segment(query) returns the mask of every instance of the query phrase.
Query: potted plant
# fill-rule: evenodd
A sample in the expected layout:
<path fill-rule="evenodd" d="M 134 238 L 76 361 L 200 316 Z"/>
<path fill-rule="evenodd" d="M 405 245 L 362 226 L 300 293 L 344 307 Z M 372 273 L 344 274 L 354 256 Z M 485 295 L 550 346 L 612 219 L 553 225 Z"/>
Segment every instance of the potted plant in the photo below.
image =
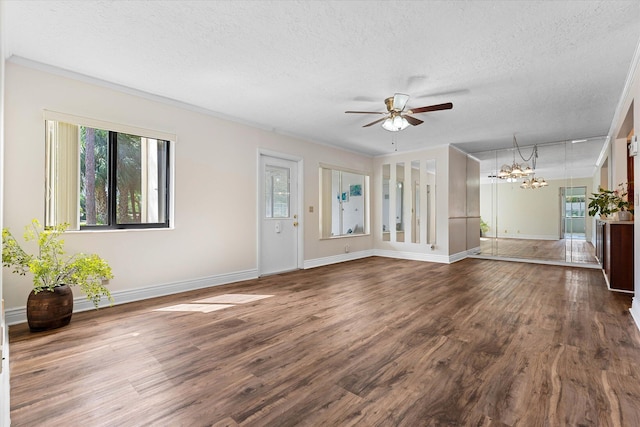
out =
<path fill-rule="evenodd" d="M 2 255 L 3 266 L 11 268 L 13 273 L 24 275 L 28 272 L 33 275 L 33 287 L 27 302 L 27 318 L 31 331 L 53 329 L 67 325 L 70 321 L 73 308 L 73 296 L 70 286 L 78 286 L 97 309 L 102 296 L 106 297 L 112 304 L 113 298 L 102 281 L 113 278 L 112 270 L 106 261 L 94 254 L 88 255 L 80 253 L 71 256 L 65 255 L 64 242 L 61 238 L 62 233 L 68 228 L 68 223 L 44 229 L 35 218 L 31 224 L 25 227 L 24 240 L 37 242 L 38 252 L 34 255 L 26 253 L 8 229 L 2 229 L 3 250 Z"/>
<path fill-rule="evenodd" d="M 634 212 L 630 208 L 629 210 L 630 205 L 627 199 L 628 195 L 626 188 L 626 183 L 621 183 L 616 190 L 609 190 L 599 187 L 598 193 L 592 193 L 592 197 L 589 198 L 588 212 L 590 216 L 600 215 L 601 218 L 606 219 L 612 214 L 618 212 L 619 219 L 623 218 L 626 220 L 630 219 L 630 214 Z M 625 212 L 621 216 L 620 212 Z"/>
<path fill-rule="evenodd" d="M 480 227 L 480 236 L 482 237 L 486 235 L 490 228 L 488 224 L 481 218 Z"/>

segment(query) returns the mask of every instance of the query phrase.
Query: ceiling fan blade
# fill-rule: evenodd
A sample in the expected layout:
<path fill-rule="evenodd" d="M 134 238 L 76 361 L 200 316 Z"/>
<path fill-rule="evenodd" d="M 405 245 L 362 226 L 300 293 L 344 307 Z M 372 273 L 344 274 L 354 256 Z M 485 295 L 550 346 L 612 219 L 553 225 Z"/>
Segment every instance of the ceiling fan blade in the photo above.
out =
<path fill-rule="evenodd" d="M 368 127 L 383 121 L 387 119 L 387 117 L 384 117 L 382 118 L 367 124 L 362 127 Z"/>
<path fill-rule="evenodd" d="M 440 104 L 422 107 L 417 108 L 413 108 L 407 111 L 408 114 L 414 114 L 427 112 L 434 111 L 452 109 L 454 104 L 450 103 L 442 103 L 444 104 Z"/>
<path fill-rule="evenodd" d="M 393 101 L 393 109 L 397 111 L 403 111 L 409 98 L 409 95 L 404 94 L 400 93 L 396 93 L 394 96 Z"/>
<path fill-rule="evenodd" d="M 388 114 L 385 112 L 379 112 L 361 111 L 345 111 L 345 113 L 365 114 Z"/>
<path fill-rule="evenodd" d="M 401 117 L 404 117 L 411 125 L 416 126 L 424 122 L 423 121 L 414 117 L 405 114 Z"/>

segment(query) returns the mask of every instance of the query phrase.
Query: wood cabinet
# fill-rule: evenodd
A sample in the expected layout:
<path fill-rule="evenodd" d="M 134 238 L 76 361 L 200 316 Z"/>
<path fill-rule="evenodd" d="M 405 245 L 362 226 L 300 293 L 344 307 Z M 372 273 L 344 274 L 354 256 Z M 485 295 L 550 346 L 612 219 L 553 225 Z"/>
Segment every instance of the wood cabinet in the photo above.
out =
<path fill-rule="evenodd" d="M 634 292 L 634 267 L 633 263 L 634 255 L 634 225 L 633 221 L 604 221 L 598 220 L 596 223 L 596 255 L 604 270 L 608 285 L 611 290 L 630 292 Z"/>

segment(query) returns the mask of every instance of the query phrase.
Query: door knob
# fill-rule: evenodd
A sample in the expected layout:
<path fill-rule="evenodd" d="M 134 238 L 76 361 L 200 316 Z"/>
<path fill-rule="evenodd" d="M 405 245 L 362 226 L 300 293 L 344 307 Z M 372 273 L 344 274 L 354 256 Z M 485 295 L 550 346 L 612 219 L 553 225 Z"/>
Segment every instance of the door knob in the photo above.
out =
<path fill-rule="evenodd" d="M 296 227 L 298 226 L 298 222 L 293 222 L 293 226 Z"/>

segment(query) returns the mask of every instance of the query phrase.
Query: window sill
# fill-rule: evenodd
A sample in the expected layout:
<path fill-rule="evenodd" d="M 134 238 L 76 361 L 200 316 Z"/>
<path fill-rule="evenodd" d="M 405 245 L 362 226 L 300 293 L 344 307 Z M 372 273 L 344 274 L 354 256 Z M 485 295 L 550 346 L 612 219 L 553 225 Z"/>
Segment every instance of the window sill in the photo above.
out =
<path fill-rule="evenodd" d="M 140 232 L 150 232 L 159 231 L 163 232 L 168 231 L 172 231 L 176 228 L 172 227 L 166 228 L 135 228 L 113 229 L 106 229 L 108 228 L 100 229 L 92 229 L 70 230 L 66 230 L 64 234 L 84 234 L 99 233 L 103 233 Z"/>

